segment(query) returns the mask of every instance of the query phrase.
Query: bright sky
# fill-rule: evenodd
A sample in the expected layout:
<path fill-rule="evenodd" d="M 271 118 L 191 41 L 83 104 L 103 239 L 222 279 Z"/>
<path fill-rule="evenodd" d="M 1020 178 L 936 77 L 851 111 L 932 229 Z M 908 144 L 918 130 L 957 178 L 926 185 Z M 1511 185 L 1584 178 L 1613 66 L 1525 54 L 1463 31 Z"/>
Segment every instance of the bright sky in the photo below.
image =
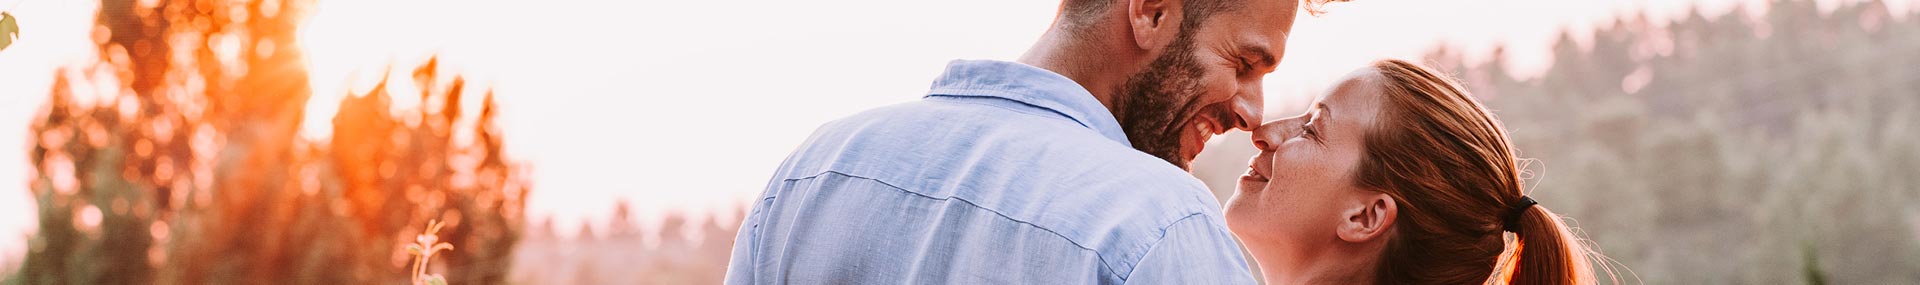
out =
<path fill-rule="evenodd" d="M 858 0 L 818 1 L 382 0 L 321 0 L 300 35 L 316 90 L 309 108 L 307 138 L 325 138 L 334 104 L 357 82 L 364 89 L 390 61 L 408 67 L 437 52 L 444 65 L 476 82 L 497 87 L 510 156 L 533 165 L 535 187 L 529 202 L 530 218 L 556 217 L 565 234 L 582 221 L 602 223 L 617 198 L 631 200 L 644 221 L 670 211 L 700 212 L 740 204 L 760 191 L 775 166 L 819 124 L 864 109 L 917 99 L 949 59 L 1016 59 L 1048 25 L 1058 2 L 1030 0 L 923 1 Z M 1268 111 L 1291 112 L 1335 78 L 1378 57 L 1414 57 L 1441 41 L 1482 53 L 1504 42 L 1519 72 L 1536 72 L 1549 65 L 1547 46 L 1563 28 L 1583 32 L 1623 11 L 1645 11 L 1657 18 L 1676 16 L 1697 3 L 1707 15 L 1720 15 L 1740 5 L 1760 5 L 1765 0 L 1579 1 L 1495 0 L 1361 0 L 1331 5 L 1332 14 L 1299 17 L 1281 69 L 1268 77 Z M 29 179 L 27 128 L 44 103 L 54 68 L 91 59 L 89 35 L 97 3 L 77 0 L 0 0 L 21 21 L 22 38 L 0 53 L 0 221 L 0 257 L 23 253 L 22 235 L 33 227 L 33 201 L 25 189 Z M 1906 11 L 1913 1 L 1891 3 L 1895 11 Z"/>

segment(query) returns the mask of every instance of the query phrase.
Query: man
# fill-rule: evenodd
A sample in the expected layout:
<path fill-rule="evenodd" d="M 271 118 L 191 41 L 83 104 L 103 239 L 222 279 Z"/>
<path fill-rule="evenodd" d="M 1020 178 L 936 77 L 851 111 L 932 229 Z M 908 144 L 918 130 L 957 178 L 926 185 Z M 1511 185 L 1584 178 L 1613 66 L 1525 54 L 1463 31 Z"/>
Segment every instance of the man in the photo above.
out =
<path fill-rule="evenodd" d="M 1299 0 L 1066 0 L 1049 32 L 1018 62 L 954 61 L 921 101 L 875 109 L 823 125 L 777 171 L 736 236 L 727 282 L 731 284 L 929 284 L 1117 284 L 1121 283 L 1246 284 L 1254 282 L 1238 246 L 1224 226 L 1218 201 L 1186 169 L 1208 138 L 1231 129 L 1248 129 L 1261 123 L 1261 80 L 1281 59 Z"/>

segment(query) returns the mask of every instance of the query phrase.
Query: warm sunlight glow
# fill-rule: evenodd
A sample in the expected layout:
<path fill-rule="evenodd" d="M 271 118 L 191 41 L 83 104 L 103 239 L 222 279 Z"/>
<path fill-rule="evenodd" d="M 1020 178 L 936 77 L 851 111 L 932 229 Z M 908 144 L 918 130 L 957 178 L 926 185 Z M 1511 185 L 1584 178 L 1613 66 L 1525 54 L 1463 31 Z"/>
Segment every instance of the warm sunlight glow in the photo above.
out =
<path fill-rule="evenodd" d="M 313 92 L 306 105 L 301 137 L 317 141 L 333 137 L 332 119 L 344 97 L 369 91 L 383 75 L 389 77 L 394 110 L 422 109 L 409 74 L 414 66 L 437 54 L 443 71 L 464 75 L 470 84 L 461 104 L 470 110 L 488 87 L 498 92 L 509 158 L 528 163 L 535 189 L 527 204 L 528 221 L 552 217 L 565 235 L 582 222 L 603 223 L 616 199 L 632 200 L 636 216 L 652 218 L 676 211 L 701 216 L 708 210 L 735 207 L 761 191 L 770 172 L 821 123 L 874 107 L 916 99 L 949 59 L 1017 59 L 1051 21 L 1058 1 L 1012 0 L 948 1 L 693 1 L 315 0 L 297 36 Z M 1617 15 L 1642 13 L 1653 19 L 1678 18 L 1693 10 L 1712 16 L 1736 11 L 1763 12 L 1765 0 L 1485 1 L 1363 0 L 1330 5 L 1331 14 L 1299 17 L 1281 68 L 1266 79 L 1269 115 L 1296 112 L 1332 79 L 1379 57 L 1413 58 L 1439 44 L 1454 46 L 1470 61 L 1485 61 L 1496 47 L 1503 47 L 1513 75 L 1536 76 L 1553 65 L 1550 48 L 1563 30 L 1584 46 L 1595 28 L 1610 25 Z M 90 58 L 96 2 L 28 0 L 11 12 L 24 20 L 25 36 L 0 54 L 0 140 L 8 144 L 0 152 L 0 190 L 29 184 L 27 127 L 45 101 L 55 68 Z M 0 237 L 15 235 L 32 228 L 33 198 L 16 191 L 0 193 Z M 1896 17 L 1914 9 L 1913 0 L 1887 2 Z M 1650 88 L 1643 83 L 1625 82 L 1615 85 L 1629 89 Z M 1822 8 L 1857 0 L 1821 0 Z M 19 246 L 0 239 L 0 253 Z M 22 1 L 0 0 L 0 9 Z M 84 84 L 119 84 L 102 79 Z"/>
<path fill-rule="evenodd" d="M 423 63 L 437 45 L 430 37 L 412 36 L 432 31 L 421 28 L 422 24 L 444 22 L 447 14 L 435 13 L 403 14 L 399 12 L 424 10 L 440 5 L 459 5 L 449 1 L 316 1 L 317 6 L 299 33 L 299 40 L 308 64 L 308 73 L 313 92 L 306 109 L 302 136 L 312 140 L 321 140 L 331 136 L 331 120 L 342 98 L 351 94 L 364 94 L 377 84 L 384 75 L 397 84 L 390 84 L 392 94 L 404 98 L 417 98 L 414 87 L 408 84 L 410 67 L 395 65 Z M 418 100 L 395 100 L 395 109 L 414 108 Z"/>
<path fill-rule="evenodd" d="M 898 1 L 318 0 L 0 0 L 5 47 L 0 47 L 0 283 L 123 282 L 164 284 L 295 283 L 540 284 L 722 284 L 736 236 L 767 237 L 741 228 L 745 216 L 770 184 L 784 181 L 770 175 L 824 123 L 884 106 L 920 100 L 950 60 L 1018 60 L 1047 30 L 1063 0 Z M 1920 75 L 1920 0 L 1351 0 L 1296 16 L 1275 71 L 1261 79 L 1267 120 L 1296 115 L 1338 78 L 1379 59 L 1418 61 L 1456 79 L 1496 121 L 1501 139 L 1521 162 L 1522 191 L 1571 225 L 1602 271 L 1621 273 L 1616 283 L 1743 283 L 1803 279 L 1808 283 L 1920 284 L 1920 259 L 1884 257 L 1920 250 L 1919 177 L 1905 174 L 1920 163 L 1920 97 L 1911 96 Z M 1235 189 L 1257 149 L 1246 131 L 1211 138 L 1188 172 L 1222 201 L 1255 193 Z M 1320 173 L 1311 162 L 1287 161 L 1278 182 L 1310 182 Z M 836 261 L 836 252 L 793 247 Z M 1229 215 L 1266 211 L 1228 205 Z M 1240 244 L 1261 253 L 1261 238 Z"/>

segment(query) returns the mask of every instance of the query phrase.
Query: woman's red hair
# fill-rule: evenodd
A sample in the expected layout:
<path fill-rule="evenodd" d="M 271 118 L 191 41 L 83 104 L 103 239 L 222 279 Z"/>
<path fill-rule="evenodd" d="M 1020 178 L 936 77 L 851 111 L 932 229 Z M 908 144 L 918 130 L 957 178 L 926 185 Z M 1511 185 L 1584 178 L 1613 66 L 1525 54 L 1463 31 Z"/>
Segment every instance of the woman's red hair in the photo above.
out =
<path fill-rule="evenodd" d="M 1398 218 L 1374 278 L 1381 284 L 1534 284 L 1593 284 L 1594 276 L 1586 257 L 1588 252 L 1556 214 L 1541 206 L 1526 207 L 1518 216 L 1515 244 L 1509 247 L 1503 227 L 1509 211 L 1524 196 L 1521 166 L 1506 132 L 1495 116 L 1463 90 L 1456 81 L 1436 73 L 1430 68 L 1400 60 L 1381 60 L 1372 65 L 1382 90 L 1381 115 L 1364 138 L 1364 155 L 1355 178 L 1361 187 L 1387 193 L 1397 201 Z M 1511 250 L 1508 260 L 1500 258 Z"/>

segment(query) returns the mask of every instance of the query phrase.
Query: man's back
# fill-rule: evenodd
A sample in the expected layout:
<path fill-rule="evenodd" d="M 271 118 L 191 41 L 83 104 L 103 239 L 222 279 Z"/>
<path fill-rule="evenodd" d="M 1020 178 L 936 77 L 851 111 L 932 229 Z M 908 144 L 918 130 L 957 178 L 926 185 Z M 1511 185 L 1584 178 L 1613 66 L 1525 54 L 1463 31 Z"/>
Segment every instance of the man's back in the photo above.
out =
<path fill-rule="evenodd" d="M 1212 284 L 1253 282 L 1238 247 L 1224 227 L 1217 202 L 1196 179 L 1170 164 L 1130 148 L 1110 113 L 1070 80 L 1034 67 L 1004 62 L 956 61 L 924 100 L 873 110 L 824 125 L 781 166 L 740 230 L 727 280 L 733 284 L 804 283 L 960 283 L 967 284 L 1156 283 L 1163 281 Z"/>

